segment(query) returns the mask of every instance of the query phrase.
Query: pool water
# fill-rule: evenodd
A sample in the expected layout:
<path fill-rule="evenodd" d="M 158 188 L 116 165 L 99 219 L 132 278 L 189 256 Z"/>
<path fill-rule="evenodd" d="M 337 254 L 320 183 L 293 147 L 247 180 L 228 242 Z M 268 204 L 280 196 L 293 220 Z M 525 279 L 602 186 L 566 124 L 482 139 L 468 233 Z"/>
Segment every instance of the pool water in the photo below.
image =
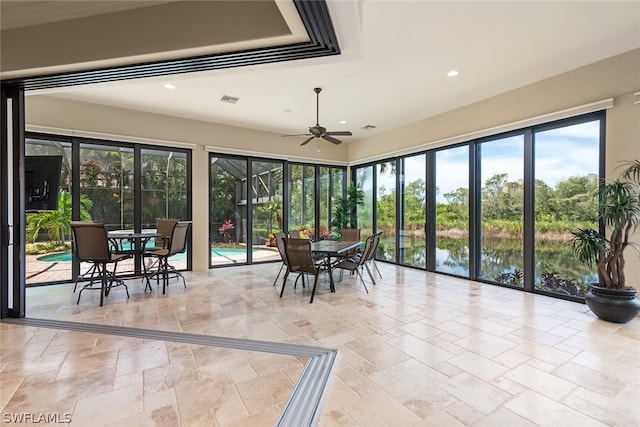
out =
<path fill-rule="evenodd" d="M 221 257 L 227 259 L 246 255 L 246 250 L 243 248 L 211 248 L 211 254 L 212 258 Z M 37 258 L 38 261 L 49 262 L 72 262 L 72 254 L 69 250 L 68 252 L 54 253 L 41 256 Z M 186 253 L 175 254 L 174 259 L 186 259 Z M 258 249 L 253 252 L 260 251 L 258 252 L 265 251 L 271 253 L 273 252 L 262 249 Z"/>

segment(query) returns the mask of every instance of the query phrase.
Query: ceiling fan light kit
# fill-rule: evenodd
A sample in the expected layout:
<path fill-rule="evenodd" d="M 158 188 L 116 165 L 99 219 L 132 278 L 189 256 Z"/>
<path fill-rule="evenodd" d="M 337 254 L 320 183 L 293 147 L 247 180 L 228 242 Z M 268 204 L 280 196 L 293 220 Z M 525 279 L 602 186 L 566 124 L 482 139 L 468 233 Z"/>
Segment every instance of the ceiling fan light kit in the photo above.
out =
<path fill-rule="evenodd" d="M 299 145 L 303 146 L 307 144 L 314 139 L 322 139 L 337 145 L 341 143 L 342 141 L 332 136 L 351 136 L 353 132 L 347 131 L 329 131 L 324 127 L 319 125 L 319 95 L 322 90 L 321 88 L 314 88 L 314 91 L 316 94 L 317 112 L 316 117 L 316 124 L 308 129 L 309 133 L 301 135 L 285 135 L 288 136 L 308 136 L 308 138 Z"/>

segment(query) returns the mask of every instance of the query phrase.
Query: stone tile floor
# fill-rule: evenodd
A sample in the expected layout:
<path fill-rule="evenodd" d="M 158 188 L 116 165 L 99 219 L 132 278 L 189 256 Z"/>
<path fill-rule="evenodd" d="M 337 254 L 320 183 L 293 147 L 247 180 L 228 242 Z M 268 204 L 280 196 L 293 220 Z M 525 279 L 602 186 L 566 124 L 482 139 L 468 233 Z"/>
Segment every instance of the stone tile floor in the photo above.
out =
<path fill-rule="evenodd" d="M 280 264 L 268 264 L 186 273 L 187 287 L 172 281 L 167 294 L 145 292 L 143 283 L 129 280 L 130 299 L 121 288 L 115 288 L 100 308 L 98 292 L 85 291 L 78 306 L 72 284 L 27 288 L 27 317 L 336 348 L 338 354 L 320 411 L 317 426 L 640 426 L 640 317 L 622 326 L 597 320 L 585 305 L 402 267 L 379 263 L 384 278 L 366 292 L 355 277 L 346 275 L 333 294 L 323 279 L 313 304 L 309 304 L 310 289 L 293 288 L 294 278 L 289 278 L 283 299 L 278 298 L 280 288 L 271 286 Z M 302 357 L 128 337 L 0 323 L 0 403 L 4 423 L 19 415 L 69 417 L 73 426 L 271 426 L 275 423 L 307 362 Z"/>

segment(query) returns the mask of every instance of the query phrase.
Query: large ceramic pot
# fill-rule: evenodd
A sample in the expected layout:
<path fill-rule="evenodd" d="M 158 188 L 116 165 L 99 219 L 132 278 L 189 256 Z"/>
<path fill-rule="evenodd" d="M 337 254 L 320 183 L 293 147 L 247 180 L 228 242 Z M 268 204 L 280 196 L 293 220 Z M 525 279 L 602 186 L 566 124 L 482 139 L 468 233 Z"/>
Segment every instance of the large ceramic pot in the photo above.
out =
<path fill-rule="evenodd" d="M 598 318 L 607 321 L 617 323 L 625 323 L 635 318 L 640 310 L 640 302 L 636 298 L 637 289 L 614 290 L 597 286 L 591 286 L 589 292 L 585 295 L 585 299 L 588 306 Z"/>

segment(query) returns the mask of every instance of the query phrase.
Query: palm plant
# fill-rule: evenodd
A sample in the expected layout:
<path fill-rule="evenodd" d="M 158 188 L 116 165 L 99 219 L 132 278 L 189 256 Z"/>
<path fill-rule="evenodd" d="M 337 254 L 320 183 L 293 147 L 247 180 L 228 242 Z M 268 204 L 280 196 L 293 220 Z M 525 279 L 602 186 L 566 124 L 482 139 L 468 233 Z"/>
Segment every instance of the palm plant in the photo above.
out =
<path fill-rule="evenodd" d="M 625 264 L 624 253 L 625 249 L 630 246 L 637 249 L 637 245 L 629 240 L 630 235 L 635 231 L 640 220 L 640 194 L 638 185 L 640 184 L 640 160 L 623 163 L 626 167 L 618 178 L 610 182 L 603 182 L 596 194 L 599 203 L 598 210 L 599 219 L 604 227 L 609 233 L 609 237 L 598 231 L 591 229 L 579 229 L 572 233 L 572 249 L 576 257 L 590 268 L 595 264 L 597 268 L 598 279 L 600 287 L 617 290 L 627 289 L 624 271 Z"/>
<path fill-rule="evenodd" d="M 27 217 L 26 240 L 31 243 L 35 242 L 41 230 L 45 230 L 52 241 L 61 242 L 66 241 L 66 237 L 70 235 L 70 228 L 69 223 L 72 219 L 72 209 L 71 196 L 68 191 L 61 189 L 58 200 L 58 209 L 54 211 L 45 211 L 29 214 Z M 94 203 L 86 196 L 82 195 L 80 198 L 80 218 L 83 222 L 91 220 L 91 216 L 89 212 Z"/>
<path fill-rule="evenodd" d="M 351 228 L 356 227 L 357 213 L 356 211 L 357 207 L 364 204 L 364 192 L 354 182 L 350 182 L 347 191 L 346 197 L 342 197 L 338 198 L 337 203 L 334 209 L 331 225 L 338 231 L 344 228 Z"/>

